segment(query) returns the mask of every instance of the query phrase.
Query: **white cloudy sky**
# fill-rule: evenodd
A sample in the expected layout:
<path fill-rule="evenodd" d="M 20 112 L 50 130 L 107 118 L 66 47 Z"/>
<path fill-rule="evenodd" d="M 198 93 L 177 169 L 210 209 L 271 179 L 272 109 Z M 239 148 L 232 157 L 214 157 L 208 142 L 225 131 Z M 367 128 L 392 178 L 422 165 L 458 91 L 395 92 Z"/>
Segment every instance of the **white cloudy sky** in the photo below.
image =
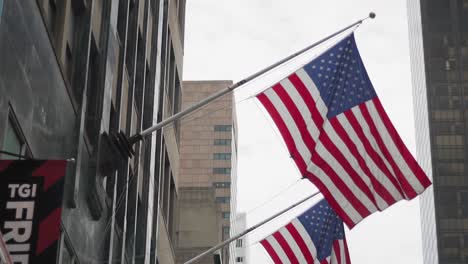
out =
<path fill-rule="evenodd" d="M 402 0 L 330 0 L 326 1 L 300 0 L 279 1 L 268 0 L 187 0 L 184 80 L 231 80 L 238 81 L 288 55 L 365 16 L 371 11 L 376 11 L 377 19 L 367 21 L 356 30 L 356 40 L 370 77 L 390 117 L 411 151 L 415 153 L 414 130 L 408 44 L 408 30 L 406 12 L 406 1 Z M 238 174 L 237 197 L 239 210 L 248 212 L 247 219 L 249 227 L 315 191 L 315 187 L 305 180 L 300 181 L 300 176 L 290 159 L 283 142 L 265 112 L 254 99 L 247 99 L 317 54 L 317 49 L 294 61 L 263 78 L 240 89 L 236 94 L 239 133 Z M 410 202 L 400 202 L 384 212 L 372 215 L 347 234 L 352 262 L 362 264 L 422 263 L 422 255 L 418 198 Z M 249 263 L 266 263 L 270 261 L 256 241 L 269 234 L 305 209 L 304 205 L 249 235 Z"/>

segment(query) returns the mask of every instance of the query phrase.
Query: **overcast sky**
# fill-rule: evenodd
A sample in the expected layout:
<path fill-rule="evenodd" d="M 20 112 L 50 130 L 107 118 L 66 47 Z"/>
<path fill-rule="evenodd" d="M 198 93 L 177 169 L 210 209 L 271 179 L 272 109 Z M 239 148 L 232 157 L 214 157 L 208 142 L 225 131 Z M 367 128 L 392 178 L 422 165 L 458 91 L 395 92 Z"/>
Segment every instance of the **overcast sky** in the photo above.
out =
<path fill-rule="evenodd" d="M 184 70 L 184 80 L 231 80 L 238 81 L 261 69 L 359 19 L 367 16 L 370 10 L 376 12 L 377 18 L 366 22 L 356 30 L 356 41 L 371 80 L 386 110 L 409 149 L 415 154 L 414 126 L 410 74 L 406 1 L 400 0 L 389 1 L 379 0 L 332 0 L 324 1 L 302 0 L 279 1 L 259 0 L 187 0 Z M 238 177 L 237 192 L 238 210 L 247 212 L 247 222 L 249 227 L 317 190 L 306 180 L 300 180 L 300 175 L 288 155 L 285 145 L 265 111 L 252 96 L 280 79 L 318 54 L 321 49 L 316 49 L 260 79 L 249 84 L 235 93 L 239 128 Z M 422 263 L 419 204 L 416 199 L 410 202 L 402 201 L 381 213 L 377 213 L 369 217 L 347 234 L 352 262 L 362 264 Z M 249 263 L 271 263 L 257 241 L 270 234 L 306 209 L 316 199 L 252 233 L 249 237 Z"/>

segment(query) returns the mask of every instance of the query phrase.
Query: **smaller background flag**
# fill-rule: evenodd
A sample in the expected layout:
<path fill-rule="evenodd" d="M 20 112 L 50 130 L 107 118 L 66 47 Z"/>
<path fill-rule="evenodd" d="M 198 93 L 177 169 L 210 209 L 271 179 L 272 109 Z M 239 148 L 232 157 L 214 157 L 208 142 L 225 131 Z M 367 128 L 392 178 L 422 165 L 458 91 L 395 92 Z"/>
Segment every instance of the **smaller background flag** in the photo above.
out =
<path fill-rule="evenodd" d="M 345 237 L 343 222 L 329 205 L 327 201 L 323 199 L 301 215 L 271 235 L 260 241 L 261 244 L 275 263 L 282 263 L 303 264 L 307 263 L 320 264 L 351 264 Z"/>

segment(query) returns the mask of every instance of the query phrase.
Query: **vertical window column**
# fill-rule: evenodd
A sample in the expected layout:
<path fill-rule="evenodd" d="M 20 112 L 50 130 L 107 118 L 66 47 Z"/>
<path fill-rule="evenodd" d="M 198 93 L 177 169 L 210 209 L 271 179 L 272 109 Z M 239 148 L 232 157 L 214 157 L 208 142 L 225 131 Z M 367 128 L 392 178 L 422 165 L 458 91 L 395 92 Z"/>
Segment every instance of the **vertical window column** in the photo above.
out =
<path fill-rule="evenodd" d="M 1 20 L 3 8 L 3 0 L 0 0 L 0 23 L 1 25 Z"/>

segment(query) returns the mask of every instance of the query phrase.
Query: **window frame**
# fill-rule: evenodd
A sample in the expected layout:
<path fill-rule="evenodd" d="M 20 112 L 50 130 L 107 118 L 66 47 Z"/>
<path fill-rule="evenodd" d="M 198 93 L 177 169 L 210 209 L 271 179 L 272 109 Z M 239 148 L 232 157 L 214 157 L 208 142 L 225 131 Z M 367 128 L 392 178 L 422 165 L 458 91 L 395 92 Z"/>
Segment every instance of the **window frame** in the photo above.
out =
<path fill-rule="evenodd" d="M 6 124 L 5 128 L 3 132 L 3 137 L 1 146 L 1 150 L 7 151 L 9 150 L 5 150 L 5 146 L 6 136 L 8 129 L 11 128 L 11 129 L 18 139 L 20 143 L 20 153 L 13 153 L 19 156 L 16 157 L 11 155 L 5 154 L 0 154 L 0 158 L 3 159 L 7 158 L 12 159 L 23 159 L 28 158 L 32 156 L 29 146 L 27 143 L 26 138 L 11 105 L 9 105 L 8 116 L 6 120 Z"/>

